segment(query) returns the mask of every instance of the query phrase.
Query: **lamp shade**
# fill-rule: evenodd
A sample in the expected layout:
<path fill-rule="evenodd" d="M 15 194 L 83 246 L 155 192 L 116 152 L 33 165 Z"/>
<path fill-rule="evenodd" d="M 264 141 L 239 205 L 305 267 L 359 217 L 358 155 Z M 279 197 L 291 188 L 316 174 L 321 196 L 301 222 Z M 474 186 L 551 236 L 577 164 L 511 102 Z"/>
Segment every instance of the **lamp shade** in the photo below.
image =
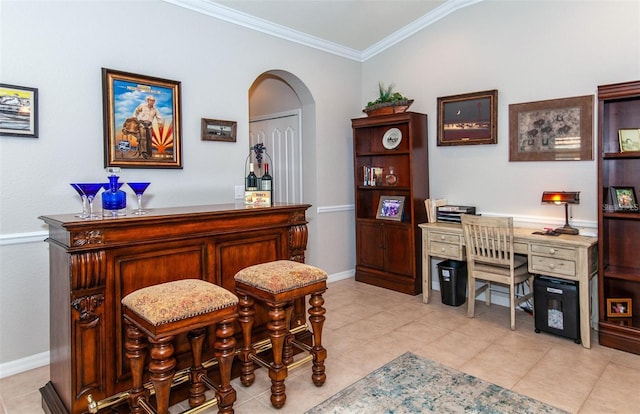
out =
<path fill-rule="evenodd" d="M 544 191 L 542 197 L 542 203 L 551 203 L 560 204 L 564 203 L 579 204 L 579 196 L 580 192 L 551 191 Z"/>

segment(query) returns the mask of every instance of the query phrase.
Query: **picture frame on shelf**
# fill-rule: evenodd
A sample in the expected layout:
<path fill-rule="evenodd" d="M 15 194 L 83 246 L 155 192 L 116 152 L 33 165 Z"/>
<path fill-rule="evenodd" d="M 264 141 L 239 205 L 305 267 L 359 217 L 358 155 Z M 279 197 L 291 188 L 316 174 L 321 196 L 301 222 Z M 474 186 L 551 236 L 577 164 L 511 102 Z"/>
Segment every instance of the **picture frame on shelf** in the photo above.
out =
<path fill-rule="evenodd" d="M 202 118 L 201 123 L 201 141 L 208 141 L 236 142 L 237 132 L 237 121 L 229 121 L 212 119 Z"/>
<path fill-rule="evenodd" d="M 637 200 L 635 196 L 635 191 L 634 187 L 630 186 L 611 186 L 610 189 L 612 202 L 614 211 L 619 212 L 637 212 L 639 208 L 638 207 Z"/>
<path fill-rule="evenodd" d="M 607 298 L 607 317 L 613 317 L 617 318 L 619 317 L 623 317 L 627 318 L 632 316 L 632 298 Z"/>
<path fill-rule="evenodd" d="M 640 128 L 625 128 L 623 129 L 619 129 L 618 133 L 619 135 L 620 152 L 640 151 Z"/>
<path fill-rule="evenodd" d="M 397 221 L 401 221 L 403 213 L 404 208 L 405 196 L 393 196 L 381 195 L 379 201 L 376 217 L 377 219 L 381 219 Z"/>
<path fill-rule="evenodd" d="M 583 96 L 515 104 L 509 104 L 509 161 L 574 161 L 593 160 L 593 95 Z"/>
<path fill-rule="evenodd" d="M 0 112 L 3 116 L 0 120 L 0 136 L 10 136 L 30 138 L 38 138 L 38 89 L 34 88 L 0 83 Z"/>
<path fill-rule="evenodd" d="M 497 144 L 497 111 L 498 91 L 494 89 L 485 91 L 455 95 L 437 98 L 438 110 L 438 127 L 437 146 L 477 145 L 484 144 Z"/>
<path fill-rule="evenodd" d="M 115 166 L 125 168 L 182 168 L 181 104 L 181 82 L 177 81 L 102 68 L 104 148 L 104 167 Z"/>

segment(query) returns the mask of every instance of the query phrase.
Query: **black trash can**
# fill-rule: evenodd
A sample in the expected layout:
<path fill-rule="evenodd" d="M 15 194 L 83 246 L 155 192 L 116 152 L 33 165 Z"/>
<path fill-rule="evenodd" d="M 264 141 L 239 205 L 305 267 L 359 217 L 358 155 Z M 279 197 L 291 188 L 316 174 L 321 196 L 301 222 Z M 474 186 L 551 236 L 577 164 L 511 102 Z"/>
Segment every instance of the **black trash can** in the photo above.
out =
<path fill-rule="evenodd" d="M 452 306 L 459 306 L 465 303 L 466 299 L 467 281 L 467 261 L 446 260 L 437 264 L 438 270 L 442 304 L 443 303 Z"/>

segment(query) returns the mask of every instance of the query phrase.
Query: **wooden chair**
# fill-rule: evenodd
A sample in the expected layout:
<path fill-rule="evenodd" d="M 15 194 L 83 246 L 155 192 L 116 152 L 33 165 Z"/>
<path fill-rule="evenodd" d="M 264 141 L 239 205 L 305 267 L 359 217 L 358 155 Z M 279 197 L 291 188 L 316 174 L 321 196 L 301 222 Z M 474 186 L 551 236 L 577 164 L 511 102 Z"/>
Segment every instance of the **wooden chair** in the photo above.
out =
<path fill-rule="evenodd" d="M 280 260 L 247 267 L 239 271 L 235 276 L 236 290 L 239 300 L 238 308 L 239 320 L 243 334 L 243 345 L 240 349 L 238 356 L 242 362 L 240 382 L 245 386 L 250 386 L 255 380 L 254 363 L 266 368 L 272 383 L 271 390 L 271 403 L 276 409 L 284 406 L 286 400 L 285 381 L 288 375 L 288 368 L 294 366 L 292 346 L 308 352 L 313 361 L 311 379 L 317 387 L 322 386 L 326 380 L 324 361 L 328 353 L 322 345 L 321 336 L 326 312 L 322 295 L 326 290 L 327 273 L 316 267 L 289 260 Z M 273 360 L 269 362 L 257 354 L 252 342 L 252 328 L 255 317 L 255 301 L 265 304 L 268 309 L 269 321 L 267 325 L 270 340 Z M 293 301 L 310 294 L 308 314 L 313 334 L 313 344 L 310 346 L 296 339 L 290 332 L 290 321 Z"/>
<path fill-rule="evenodd" d="M 475 298 L 484 291 L 487 307 L 491 305 L 491 283 L 493 282 L 509 286 L 509 294 L 511 329 L 515 331 L 515 309 L 517 305 L 528 300 L 532 297 L 534 275 L 528 272 L 527 256 L 515 255 L 513 237 L 513 217 L 486 217 L 462 214 L 462 225 L 466 247 L 468 275 L 468 317 L 475 317 Z M 528 280 L 530 292 L 518 297 L 516 293 L 516 285 Z M 476 280 L 485 281 L 484 285 L 476 289 Z"/>
<path fill-rule="evenodd" d="M 238 299 L 233 293 L 217 285 L 198 279 L 185 279 L 151 286 L 134 291 L 122 299 L 127 334 L 126 353 L 131 365 L 132 388 L 129 392 L 129 405 L 131 413 L 149 413 L 168 414 L 171 387 L 175 372 L 176 361 L 173 355 L 174 349 L 173 340 L 177 334 L 188 333 L 193 359 L 190 375 L 189 403 L 191 407 L 203 406 L 205 402 L 205 386 L 215 391 L 219 414 L 233 414 L 233 404 L 236 399 L 236 392 L 230 384 L 232 365 L 235 353 L 234 324 L 238 317 L 237 309 Z M 202 353 L 205 337 L 205 328 L 210 325 L 216 325 L 214 349 L 214 354 L 218 362 L 220 377 L 220 385 L 213 383 L 207 376 L 206 370 L 202 364 Z M 150 346 L 149 371 L 157 402 L 155 410 L 149 403 L 150 392 L 144 387 L 143 379 L 147 341 Z"/>

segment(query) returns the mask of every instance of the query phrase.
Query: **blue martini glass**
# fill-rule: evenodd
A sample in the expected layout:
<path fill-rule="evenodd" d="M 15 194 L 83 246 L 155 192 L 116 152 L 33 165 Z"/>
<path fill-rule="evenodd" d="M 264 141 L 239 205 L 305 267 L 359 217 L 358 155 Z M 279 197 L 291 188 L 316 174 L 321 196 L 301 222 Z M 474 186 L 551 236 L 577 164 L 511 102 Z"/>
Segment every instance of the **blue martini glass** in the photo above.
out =
<path fill-rule="evenodd" d="M 84 218 L 88 218 L 89 214 L 87 208 L 87 196 L 79 185 L 80 184 L 74 183 L 69 184 L 74 188 L 81 197 L 82 201 L 82 213 L 76 214 L 75 217 Z"/>
<path fill-rule="evenodd" d="M 149 182 L 127 182 L 128 186 L 133 190 L 137 198 L 138 208 L 131 213 L 137 215 L 142 215 L 147 214 L 147 211 L 142 209 L 142 196 L 145 191 L 150 184 Z"/>
<path fill-rule="evenodd" d="M 98 192 L 103 188 L 104 184 L 102 183 L 79 183 L 77 184 L 85 194 L 87 198 L 89 205 L 89 214 L 87 218 L 91 219 L 92 218 L 96 218 L 100 217 L 94 214 L 93 213 L 93 202 Z"/>

